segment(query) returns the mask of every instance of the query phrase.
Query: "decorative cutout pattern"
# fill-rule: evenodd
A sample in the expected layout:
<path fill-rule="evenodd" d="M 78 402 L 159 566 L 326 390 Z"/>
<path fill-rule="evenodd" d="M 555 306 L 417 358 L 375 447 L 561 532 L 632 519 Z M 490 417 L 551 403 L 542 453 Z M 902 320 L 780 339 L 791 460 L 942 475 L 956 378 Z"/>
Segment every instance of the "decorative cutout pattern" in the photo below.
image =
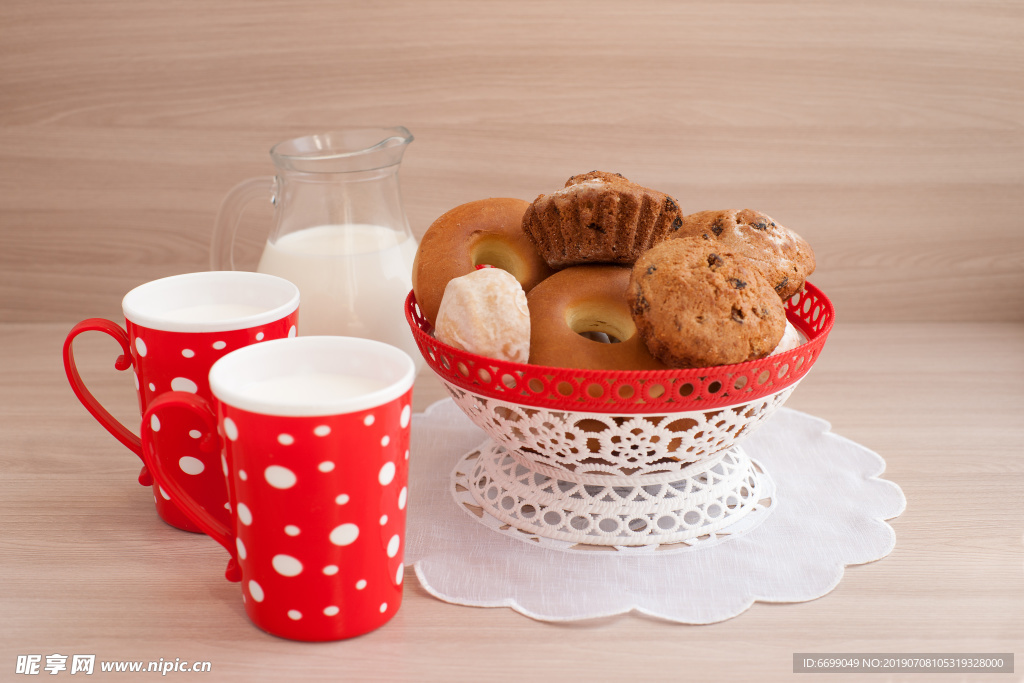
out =
<path fill-rule="evenodd" d="M 760 525 L 772 508 L 773 485 L 762 469 L 739 448 L 726 450 L 699 465 L 690 467 L 672 481 L 659 484 L 585 484 L 566 474 L 556 479 L 529 467 L 504 448 L 489 441 L 462 457 L 451 474 L 451 493 L 460 506 L 486 526 L 558 550 L 585 550 L 600 546 L 612 546 L 622 551 L 641 545 L 644 551 L 686 549 L 714 544 Z"/>
<path fill-rule="evenodd" d="M 706 467 L 710 457 L 733 446 L 748 435 L 783 404 L 796 386 L 792 385 L 776 394 L 747 404 L 710 411 L 663 414 L 616 415 L 603 413 L 555 411 L 514 404 L 473 393 L 445 382 L 446 388 L 459 407 L 496 442 L 504 446 L 518 463 L 548 477 L 570 478 L 581 483 L 602 485 L 619 484 L 627 485 L 654 484 L 677 480 L 687 470 L 697 466 Z"/>
<path fill-rule="evenodd" d="M 816 361 L 833 325 L 834 309 L 827 296 L 808 282 L 805 290 L 795 295 L 785 303 L 788 318 L 809 340 L 795 349 L 774 356 L 744 363 L 704 368 L 650 371 L 583 370 L 540 366 L 502 361 L 469 353 L 444 344 L 433 337 L 431 324 L 422 316 L 411 291 L 406 301 L 406 316 L 421 354 L 434 372 L 445 381 L 478 394 L 522 405 L 554 409 L 631 413 L 672 413 L 686 411 L 705 411 L 726 406 L 744 404 L 776 393 L 798 382 Z"/>

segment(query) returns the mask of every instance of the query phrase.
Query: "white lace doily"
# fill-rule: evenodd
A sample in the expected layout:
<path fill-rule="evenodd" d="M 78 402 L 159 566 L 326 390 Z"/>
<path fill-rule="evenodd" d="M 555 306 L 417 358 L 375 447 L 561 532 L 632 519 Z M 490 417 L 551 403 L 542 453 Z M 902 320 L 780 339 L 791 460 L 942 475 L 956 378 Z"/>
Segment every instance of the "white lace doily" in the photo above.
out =
<path fill-rule="evenodd" d="M 429 593 L 449 603 L 481 607 L 506 606 L 537 620 L 564 621 L 604 617 L 634 611 L 681 623 L 714 623 L 740 614 L 755 602 L 801 602 L 821 597 L 837 586 L 846 566 L 874 561 L 886 556 L 895 545 L 895 533 L 885 521 L 901 514 L 906 501 L 898 485 L 878 478 L 886 466 L 880 455 L 830 432 L 828 422 L 784 407 L 742 445 L 747 454 L 770 472 L 775 488 L 771 514 L 759 524 L 711 545 L 696 547 L 687 552 L 620 552 L 614 549 L 568 552 L 488 527 L 453 499 L 450 482 L 455 464 L 485 441 L 485 435 L 447 398 L 413 417 L 406 564 L 414 566 L 419 581 Z"/>

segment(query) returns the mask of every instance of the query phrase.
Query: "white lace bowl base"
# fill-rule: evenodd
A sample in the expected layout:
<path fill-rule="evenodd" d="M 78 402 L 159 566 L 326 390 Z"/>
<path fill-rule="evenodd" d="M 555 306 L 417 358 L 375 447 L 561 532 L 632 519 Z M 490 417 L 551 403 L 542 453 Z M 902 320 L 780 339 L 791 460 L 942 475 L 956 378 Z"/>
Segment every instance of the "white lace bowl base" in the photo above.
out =
<path fill-rule="evenodd" d="M 645 484 L 678 480 L 692 465 L 706 462 L 747 438 L 781 407 L 797 385 L 793 384 L 773 394 L 744 403 L 703 410 L 657 414 L 604 413 L 533 407 L 484 396 L 445 382 L 445 387 L 461 410 L 495 442 L 505 447 L 530 469 L 560 479 L 567 477 L 576 482 L 592 475 L 599 477 L 591 483 L 621 482 L 630 485 L 641 481 Z"/>
<path fill-rule="evenodd" d="M 651 483 L 648 477 L 630 478 L 578 475 L 564 471 L 553 478 L 519 454 L 489 440 L 460 458 L 451 472 L 450 491 L 458 506 L 485 526 L 518 539 L 552 549 L 576 551 L 615 550 L 622 552 L 681 551 L 711 546 L 757 527 L 771 514 L 775 485 L 762 466 L 735 446 L 682 469 L 667 480 Z"/>

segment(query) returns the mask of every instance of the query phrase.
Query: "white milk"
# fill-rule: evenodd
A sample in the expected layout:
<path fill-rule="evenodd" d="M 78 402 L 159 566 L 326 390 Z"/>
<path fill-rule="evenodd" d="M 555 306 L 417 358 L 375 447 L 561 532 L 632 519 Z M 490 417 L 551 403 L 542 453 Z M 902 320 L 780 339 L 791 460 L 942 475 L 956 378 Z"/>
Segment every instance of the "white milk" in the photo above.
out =
<path fill-rule="evenodd" d="M 385 227 L 365 224 L 315 226 L 290 233 L 265 246 L 257 271 L 282 277 L 296 284 L 300 290 L 299 331 L 301 335 L 337 335 L 362 337 L 389 343 L 407 352 L 419 367 L 423 361 L 404 317 L 404 300 L 411 288 L 411 273 L 417 247 L 414 239 Z"/>
<path fill-rule="evenodd" d="M 386 388 L 389 383 L 380 379 L 338 374 L 317 374 L 311 375 L 286 376 L 251 382 L 241 390 L 251 399 L 281 404 L 306 405 L 313 403 L 330 402 L 362 396 Z"/>
<path fill-rule="evenodd" d="M 206 304 L 183 307 L 160 314 L 160 318 L 169 322 L 184 323 L 207 323 L 238 319 L 260 314 L 268 311 L 267 307 L 241 304 Z"/>

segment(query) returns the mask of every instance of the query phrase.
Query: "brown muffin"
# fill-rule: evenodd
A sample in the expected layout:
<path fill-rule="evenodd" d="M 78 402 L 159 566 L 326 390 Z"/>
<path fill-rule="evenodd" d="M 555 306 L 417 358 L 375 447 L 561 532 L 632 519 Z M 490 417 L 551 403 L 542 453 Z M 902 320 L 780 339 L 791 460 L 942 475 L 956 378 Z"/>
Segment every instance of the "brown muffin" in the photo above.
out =
<path fill-rule="evenodd" d="M 652 355 L 667 366 L 678 368 L 702 367 L 743 362 L 765 357 L 777 346 L 785 331 L 786 321 L 783 303 L 765 277 L 749 260 L 699 236 L 669 240 L 654 247 L 639 258 L 633 267 L 627 295 L 637 330 Z"/>
<path fill-rule="evenodd" d="M 580 264 L 607 263 L 630 265 L 646 250 L 665 239 L 681 227 L 683 219 L 679 205 L 669 196 L 633 183 L 618 174 L 594 171 L 571 177 L 564 188 L 549 195 L 540 195 L 527 210 L 523 218 L 523 230 L 533 241 L 549 266 L 558 269 Z"/>
<path fill-rule="evenodd" d="M 766 277 L 783 301 L 802 289 L 805 280 L 815 270 L 815 257 L 810 245 L 795 232 L 780 225 L 763 213 L 749 209 L 739 210 L 704 211 L 684 216 L 682 228 L 674 234 L 679 237 L 698 237 L 715 243 L 717 248 L 751 259 Z"/>

